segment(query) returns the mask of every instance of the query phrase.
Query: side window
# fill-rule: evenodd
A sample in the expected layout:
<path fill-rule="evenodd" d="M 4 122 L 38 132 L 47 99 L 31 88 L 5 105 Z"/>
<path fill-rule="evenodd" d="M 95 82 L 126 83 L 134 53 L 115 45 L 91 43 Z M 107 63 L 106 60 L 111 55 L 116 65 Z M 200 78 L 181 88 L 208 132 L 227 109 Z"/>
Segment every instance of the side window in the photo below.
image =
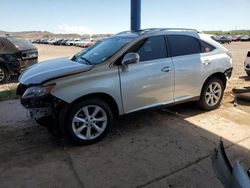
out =
<path fill-rule="evenodd" d="M 183 35 L 168 35 L 168 38 L 170 45 L 173 58 L 174 56 L 178 56 L 194 54 L 201 53 L 201 50 L 199 41 L 195 38 L 191 36 Z"/>
<path fill-rule="evenodd" d="M 215 50 L 215 47 L 201 40 L 200 39 L 201 49 L 202 53 L 207 53 L 212 51 Z"/>
<path fill-rule="evenodd" d="M 140 56 L 140 61 L 146 61 L 158 59 L 165 58 L 167 57 L 167 52 L 165 38 L 164 36 L 154 36 L 142 40 L 140 41 L 128 51 L 131 52 L 137 52 Z"/>

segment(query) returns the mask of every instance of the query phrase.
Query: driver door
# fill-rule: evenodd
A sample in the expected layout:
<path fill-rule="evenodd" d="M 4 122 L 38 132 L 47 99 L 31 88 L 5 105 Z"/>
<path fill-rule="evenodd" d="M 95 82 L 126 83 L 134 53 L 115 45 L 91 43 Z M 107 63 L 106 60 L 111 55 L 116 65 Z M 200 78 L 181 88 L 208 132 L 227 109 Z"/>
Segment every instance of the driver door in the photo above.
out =
<path fill-rule="evenodd" d="M 127 52 L 137 52 L 140 57 L 139 63 L 135 64 L 129 64 L 127 70 L 122 69 L 122 67 L 119 68 L 120 74 L 121 89 L 124 111 L 126 113 L 132 112 L 146 108 L 167 104 L 173 102 L 174 86 L 174 69 L 172 59 L 168 56 L 166 44 L 165 36 L 154 36 L 147 38 L 140 41 L 135 45 Z"/>

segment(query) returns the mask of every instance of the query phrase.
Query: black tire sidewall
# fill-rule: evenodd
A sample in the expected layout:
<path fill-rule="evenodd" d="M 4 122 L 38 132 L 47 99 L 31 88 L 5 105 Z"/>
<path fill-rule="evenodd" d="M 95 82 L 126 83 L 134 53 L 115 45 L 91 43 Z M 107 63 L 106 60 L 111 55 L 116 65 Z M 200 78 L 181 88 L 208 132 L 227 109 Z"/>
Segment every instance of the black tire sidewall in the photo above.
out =
<path fill-rule="evenodd" d="M 4 78 L 1 82 L 0 80 L 0 83 L 3 83 L 9 80 L 10 76 L 6 68 L 5 67 L 0 65 L 0 69 L 2 69 L 4 73 Z"/>
<path fill-rule="evenodd" d="M 54 125 L 54 121 L 52 117 L 53 116 L 45 116 L 47 117 L 43 117 L 35 120 L 37 124 L 40 124 L 38 125 L 48 128 L 49 130 L 51 126 L 52 127 Z"/>
<path fill-rule="evenodd" d="M 108 104 L 104 101 L 100 99 L 96 98 L 93 98 L 89 99 L 81 100 L 81 101 L 74 104 L 73 105 L 69 111 L 68 116 L 66 119 L 65 128 L 66 134 L 70 139 L 72 141 L 79 144 L 90 144 L 95 143 L 102 139 L 109 131 L 110 130 L 113 123 L 113 115 L 111 110 Z M 96 105 L 102 108 L 106 113 L 108 120 L 107 119 L 107 124 L 105 129 L 97 138 L 90 140 L 85 140 L 81 139 L 74 134 L 72 126 L 72 120 L 75 114 L 82 108 L 88 105 Z"/>
<path fill-rule="evenodd" d="M 204 84 L 201 94 L 199 104 L 200 107 L 205 110 L 212 110 L 217 109 L 220 105 L 223 98 L 225 88 L 223 83 L 222 80 L 216 77 L 210 79 Z M 219 83 L 222 89 L 222 91 L 220 99 L 217 104 L 213 106 L 209 106 L 206 102 L 205 99 L 205 95 L 208 87 L 213 83 L 215 82 Z"/>

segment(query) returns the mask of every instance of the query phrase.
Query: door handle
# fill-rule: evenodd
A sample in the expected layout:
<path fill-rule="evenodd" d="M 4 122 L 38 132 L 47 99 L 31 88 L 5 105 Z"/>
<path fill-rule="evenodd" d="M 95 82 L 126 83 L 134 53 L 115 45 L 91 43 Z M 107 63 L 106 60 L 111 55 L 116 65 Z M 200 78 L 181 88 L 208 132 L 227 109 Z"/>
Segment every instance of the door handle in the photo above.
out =
<path fill-rule="evenodd" d="M 164 67 L 160 70 L 163 72 L 168 72 L 172 69 L 169 67 Z"/>
<path fill-rule="evenodd" d="M 211 61 L 209 60 L 205 60 L 202 62 L 204 65 L 208 65 L 211 64 Z"/>

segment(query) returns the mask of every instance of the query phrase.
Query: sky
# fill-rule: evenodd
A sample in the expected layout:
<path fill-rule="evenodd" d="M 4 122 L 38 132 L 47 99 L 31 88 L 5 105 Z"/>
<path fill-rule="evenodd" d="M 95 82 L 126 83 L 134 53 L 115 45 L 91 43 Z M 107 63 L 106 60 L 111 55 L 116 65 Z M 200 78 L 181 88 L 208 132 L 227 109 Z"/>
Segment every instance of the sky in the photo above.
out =
<path fill-rule="evenodd" d="M 76 33 L 80 34 L 115 33 L 130 29 L 130 0 L 0 0 L 0 30 L 9 31 L 48 31 L 56 33 Z M 142 13 L 141 28 L 154 28 L 159 27 L 170 28 L 177 27 L 198 29 L 202 31 L 213 30 L 221 30 L 250 29 L 250 0 L 141 0 L 142 4 Z"/>

